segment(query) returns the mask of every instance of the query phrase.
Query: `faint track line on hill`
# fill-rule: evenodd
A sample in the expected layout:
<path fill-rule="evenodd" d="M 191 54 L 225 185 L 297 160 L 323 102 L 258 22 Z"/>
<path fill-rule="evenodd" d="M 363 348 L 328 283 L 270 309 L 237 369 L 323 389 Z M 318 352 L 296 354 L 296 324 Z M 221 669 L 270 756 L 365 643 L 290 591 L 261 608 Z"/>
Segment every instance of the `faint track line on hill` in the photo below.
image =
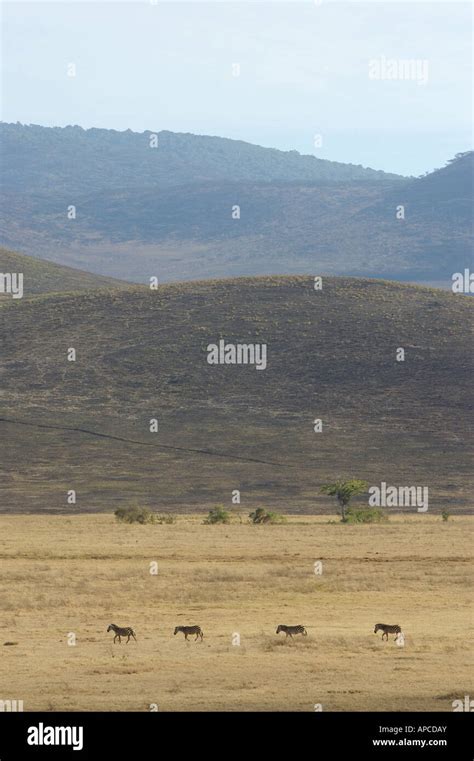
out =
<path fill-rule="evenodd" d="M 29 427 L 65 431 L 74 432 L 117 441 L 160 449 L 218 457 L 225 459 L 237 460 L 245 462 L 251 462 L 280 467 L 295 467 L 288 463 L 275 462 L 229 454 L 225 454 L 208 450 L 180 447 L 170 445 L 156 444 L 135 440 L 76 427 L 60 426 L 37 423 L 33 423 L 0 417 L 0 423 L 9 423 L 15 425 L 21 425 Z"/>

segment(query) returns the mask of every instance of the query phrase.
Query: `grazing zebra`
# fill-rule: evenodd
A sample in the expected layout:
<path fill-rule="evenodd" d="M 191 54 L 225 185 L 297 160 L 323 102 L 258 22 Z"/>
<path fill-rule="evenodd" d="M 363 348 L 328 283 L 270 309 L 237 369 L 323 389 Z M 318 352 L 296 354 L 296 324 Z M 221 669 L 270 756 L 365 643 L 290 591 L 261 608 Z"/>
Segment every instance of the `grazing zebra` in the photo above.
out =
<path fill-rule="evenodd" d="M 136 642 L 137 640 L 134 631 L 131 627 L 126 627 L 122 628 L 117 626 L 114 624 L 110 624 L 106 632 L 113 631 L 115 634 L 114 639 L 114 643 L 118 636 L 119 642 L 121 644 L 121 637 L 127 637 L 127 645 L 132 636 Z"/>
<path fill-rule="evenodd" d="M 174 636 L 179 632 L 183 633 L 185 637 L 185 640 L 188 640 L 188 635 L 195 634 L 195 641 L 200 638 L 202 642 L 203 638 L 203 633 L 200 626 L 176 626 L 174 632 Z"/>
<path fill-rule="evenodd" d="M 278 634 L 281 632 L 285 632 L 287 638 L 289 635 L 292 639 L 292 636 L 298 634 L 302 634 L 303 636 L 307 636 L 307 632 L 304 626 L 300 625 L 292 626 L 280 625 L 277 627 L 276 634 Z"/>
<path fill-rule="evenodd" d="M 388 642 L 388 634 L 395 634 L 394 642 L 402 632 L 400 625 L 388 625 L 379 623 L 375 625 L 374 632 L 375 635 L 380 629 L 383 632 L 382 637 L 382 641 L 385 637 Z"/>

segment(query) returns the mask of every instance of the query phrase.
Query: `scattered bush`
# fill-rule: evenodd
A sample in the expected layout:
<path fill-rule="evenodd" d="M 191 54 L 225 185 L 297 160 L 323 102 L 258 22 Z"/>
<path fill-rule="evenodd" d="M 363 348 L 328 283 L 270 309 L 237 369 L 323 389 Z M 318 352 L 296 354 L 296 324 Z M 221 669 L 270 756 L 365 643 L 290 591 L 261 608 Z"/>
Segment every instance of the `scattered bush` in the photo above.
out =
<path fill-rule="evenodd" d="M 168 514 L 157 516 L 155 518 L 156 523 L 163 524 L 168 524 L 170 525 L 176 523 L 176 516 L 172 513 Z"/>
<path fill-rule="evenodd" d="M 134 507 L 121 507 L 116 510 L 114 514 L 118 521 L 133 524 L 131 523 L 147 524 L 154 523 L 156 519 L 155 514 L 150 511 L 146 508 Z"/>
<path fill-rule="evenodd" d="M 257 508 L 255 511 L 249 514 L 249 518 L 252 524 L 257 524 L 270 523 L 272 524 L 285 522 L 285 517 L 277 513 L 273 512 L 269 512 L 262 508 Z"/>
<path fill-rule="evenodd" d="M 348 480 L 338 479 L 336 482 L 324 484 L 321 488 L 321 493 L 336 497 L 341 511 L 341 518 L 342 522 L 349 522 L 346 517 L 350 501 L 353 497 L 362 493 L 367 490 L 368 482 L 358 479 L 352 479 Z"/>
<path fill-rule="evenodd" d="M 353 524 L 356 523 L 378 523 L 387 521 L 388 517 L 382 509 L 378 508 L 354 508 L 350 507 L 346 512 L 345 518 L 344 522 Z"/>
<path fill-rule="evenodd" d="M 442 520 L 445 522 L 449 521 L 450 513 L 447 509 L 444 509 L 441 514 L 442 516 Z"/>
<path fill-rule="evenodd" d="M 228 524 L 230 521 L 230 514 L 222 507 L 217 507 L 210 510 L 208 516 L 204 521 L 204 524 L 215 524 L 219 523 Z"/>

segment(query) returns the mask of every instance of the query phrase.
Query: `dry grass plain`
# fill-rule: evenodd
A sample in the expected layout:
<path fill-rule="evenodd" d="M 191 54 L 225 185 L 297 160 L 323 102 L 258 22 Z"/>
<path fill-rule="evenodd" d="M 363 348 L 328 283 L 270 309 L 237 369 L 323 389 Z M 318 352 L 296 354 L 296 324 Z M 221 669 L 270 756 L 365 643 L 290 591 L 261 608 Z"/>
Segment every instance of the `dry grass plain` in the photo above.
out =
<path fill-rule="evenodd" d="M 472 597 L 470 590 L 472 517 L 455 515 L 444 525 L 439 515 L 393 516 L 387 525 L 349 526 L 329 522 L 328 516 L 291 517 L 285 525 L 257 526 L 239 524 L 203 526 L 201 516 L 179 517 L 174 525 L 133 526 L 116 523 L 112 515 L 73 516 L 0 516 L 1 589 L 0 594 L 0 699 L 23 699 L 25 710 L 149 710 L 156 703 L 160 711 L 257 711 L 280 710 L 312 711 L 319 702 L 325 711 L 450 711 L 452 700 L 473 693 L 470 653 Z M 375 622 L 400 623 L 406 636 L 404 648 L 373 635 Z M 113 646 L 108 623 L 134 626 L 139 642 Z M 206 637 L 201 645 L 172 635 L 175 624 L 200 624 Z M 274 633 L 278 623 L 306 625 L 309 637 L 288 641 Z M 314 575 L 314 562 L 323 561 L 323 575 Z M 66 644 L 70 631 L 78 637 L 76 647 Z M 149 574 L 152 561 L 158 562 L 158 574 Z M 239 633 L 241 645 L 232 645 L 232 634 Z"/>

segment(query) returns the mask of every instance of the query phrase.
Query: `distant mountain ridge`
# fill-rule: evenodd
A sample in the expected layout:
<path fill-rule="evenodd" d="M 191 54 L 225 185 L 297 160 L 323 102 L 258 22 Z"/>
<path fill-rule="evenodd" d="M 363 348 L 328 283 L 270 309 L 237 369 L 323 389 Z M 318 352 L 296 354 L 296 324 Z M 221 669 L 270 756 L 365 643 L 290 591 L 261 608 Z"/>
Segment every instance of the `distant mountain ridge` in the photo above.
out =
<path fill-rule="evenodd" d="M 0 123 L 0 143 L 2 147 L 2 184 L 14 191 L 44 187 L 45 180 L 54 185 L 54 191 L 92 192 L 118 185 L 129 188 L 165 187 L 193 183 L 224 181 L 274 182 L 313 181 L 379 181 L 389 179 L 400 179 L 398 175 L 359 166 L 330 161 L 292 151 L 286 152 L 226 138 L 165 131 L 136 133 L 130 130 L 122 131 L 91 128 L 86 130 L 78 126 L 48 128 L 34 125 Z"/>
<path fill-rule="evenodd" d="M 3 159 L 0 199 L 0 243 L 12 249 L 108 277 L 146 283 L 150 276 L 158 276 L 161 282 L 239 276 L 318 273 L 436 283 L 448 288 L 453 273 L 472 266 L 473 152 L 459 153 L 447 166 L 420 178 L 406 178 L 290 152 L 284 152 L 223 138 L 161 132 L 138 133 L 76 127 L 56 128 L 0 123 L 0 143 Z M 158 148 L 149 147 L 152 136 L 157 135 Z"/>

